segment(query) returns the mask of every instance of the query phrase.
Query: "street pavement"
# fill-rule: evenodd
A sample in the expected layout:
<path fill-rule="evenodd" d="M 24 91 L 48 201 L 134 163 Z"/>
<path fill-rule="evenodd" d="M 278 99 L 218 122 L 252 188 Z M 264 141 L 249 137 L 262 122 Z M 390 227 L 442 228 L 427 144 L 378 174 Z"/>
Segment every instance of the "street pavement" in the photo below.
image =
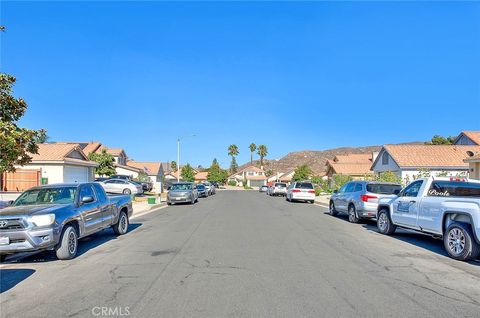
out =
<path fill-rule="evenodd" d="M 51 252 L 45 252 L 1 265 L 0 317 L 88 317 L 107 316 L 160 317 L 437 317 L 480 317 L 480 262 L 463 263 L 448 258 L 443 250 L 442 242 L 420 234 L 402 231 L 391 237 L 378 234 L 373 223 L 349 224 L 346 217 L 330 217 L 324 207 L 310 204 L 286 202 L 283 198 L 271 197 L 255 191 L 219 191 L 216 195 L 199 201 L 196 205 L 180 205 L 159 209 L 131 220 L 130 233 L 117 238 L 109 229 L 81 241 L 78 258 L 68 261 L 57 261 Z"/>

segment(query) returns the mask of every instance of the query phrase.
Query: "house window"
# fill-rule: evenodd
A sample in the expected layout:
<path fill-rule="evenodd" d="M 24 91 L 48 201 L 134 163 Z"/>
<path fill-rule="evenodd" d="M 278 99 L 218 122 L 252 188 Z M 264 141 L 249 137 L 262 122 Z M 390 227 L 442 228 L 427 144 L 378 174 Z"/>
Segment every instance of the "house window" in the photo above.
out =
<path fill-rule="evenodd" d="M 248 172 L 249 177 L 250 176 L 253 176 L 254 174 L 254 172 Z"/>
<path fill-rule="evenodd" d="M 382 158 L 382 165 L 388 165 L 389 163 L 389 157 L 388 153 L 384 152 L 386 153 L 383 153 Z"/>

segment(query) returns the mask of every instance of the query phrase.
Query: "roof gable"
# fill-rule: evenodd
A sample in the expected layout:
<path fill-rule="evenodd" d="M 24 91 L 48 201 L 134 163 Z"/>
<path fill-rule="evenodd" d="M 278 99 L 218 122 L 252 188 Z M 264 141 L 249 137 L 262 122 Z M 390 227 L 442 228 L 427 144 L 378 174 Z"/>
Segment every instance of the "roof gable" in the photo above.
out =
<path fill-rule="evenodd" d="M 477 145 L 480 145 L 480 131 L 462 131 L 457 137 L 454 142 L 454 144 L 457 144 L 458 141 L 462 139 L 463 136 L 467 137 L 469 139 L 474 143 Z"/>

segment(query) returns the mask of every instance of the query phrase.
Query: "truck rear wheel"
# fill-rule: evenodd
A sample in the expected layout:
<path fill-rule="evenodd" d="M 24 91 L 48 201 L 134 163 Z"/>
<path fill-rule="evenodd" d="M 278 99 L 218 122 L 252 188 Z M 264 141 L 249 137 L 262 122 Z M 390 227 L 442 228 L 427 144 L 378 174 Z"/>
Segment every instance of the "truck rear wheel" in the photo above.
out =
<path fill-rule="evenodd" d="M 112 227 L 114 231 L 117 235 L 122 235 L 127 233 L 129 224 L 129 220 L 127 214 L 123 211 L 121 211 L 119 217 L 118 222 L 112 226 Z"/>
<path fill-rule="evenodd" d="M 377 227 L 380 233 L 388 235 L 390 235 L 394 233 L 396 229 L 396 225 L 393 224 L 390 218 L 388 210 L 384 209 L 383 209 L 379 211 L 378 216 L 377 223 Z"/>
<path fill-rule="evenodd" d="M 78 235 L 76 229 L 73 225 L 66 225 L 66 227 L 64 228 L 59 242 L 55 248 L 57 258 L 60 260 L 68 260 L 72 259 L 76 256 L 78 248 Z"/>
<path fill-rule="evenodd" d="M 465 261 L 477 258 L 480 253 L 480 247 L 474 238 L 470 225 L 463 223 L 459 222 L 455 222 L 450 225 L 445 232 L 443 238 L 444 242 L 444 246 L 449 256 L 454 259 L 462 261 Z"/>

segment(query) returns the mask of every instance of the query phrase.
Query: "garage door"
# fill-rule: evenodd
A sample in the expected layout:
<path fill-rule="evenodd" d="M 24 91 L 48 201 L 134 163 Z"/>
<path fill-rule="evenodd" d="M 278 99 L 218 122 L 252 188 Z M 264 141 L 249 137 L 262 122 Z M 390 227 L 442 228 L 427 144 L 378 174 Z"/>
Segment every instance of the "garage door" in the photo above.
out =
<path fill-rule="evenodd" d="M 264 181 L 262 180 L 250 180 L 250 186 L 253 187 L 259 187 L 263 185 L 264 185 Z"/>
<path fill-rule="evenodd" d="M 87 167 L 66 166 L 64 169 L 64 182 L 67 183 L 75 183 L 88 182 L 89 178 L 88 167 Z"/>

